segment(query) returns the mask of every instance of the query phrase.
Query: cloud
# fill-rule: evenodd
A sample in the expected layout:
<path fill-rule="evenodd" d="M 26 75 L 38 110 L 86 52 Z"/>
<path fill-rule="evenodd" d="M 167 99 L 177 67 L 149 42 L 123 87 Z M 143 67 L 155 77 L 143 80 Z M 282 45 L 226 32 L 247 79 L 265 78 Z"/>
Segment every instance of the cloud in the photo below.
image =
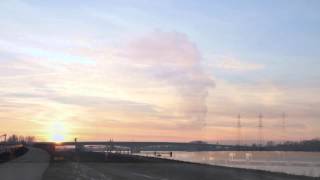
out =
<path fill-rule="evenodd" d="M 154 81 L 164 82 L 176 89 L 176 93 L 180 98 L 180 103 L 176 105 L 179 107 L 181 112 L 185 117 L 193 123 L 189 124 L 194 127 L 199 127 L 205 125 L 205 120 L 207 111 L 206 100 L 209 89 L 214 87 L 214 80 L 205 72 L 204 72 L 201 66 L 202 56 L 195 44 L 191 42 L 185 34 L 174 32 L 167 32 L 157 31 L 136 40 L 135 40 L 128 44 L 123 51 L 119 53 L 127 63 L 137 65 L 137 68 L 142 69 L 147 76 L 152 77 Z"/>
<path fill-rule="evenodd" d="M 109 132 L 115 136 L 130 137 L 130 133 L 142 135 L 156 132 L 160 134 L 171 134 L 172 139 L 179 135 L 181 139 L 207 136 L 212 139 L 220 134 L 230 133 L 230 139 L 233 132 L 235 116 L 240 113 L 245 117 L 243 129 L 248 136 L 252 136 L 256 122 L 256 115 L 260 112 L 266 116 L 266 128 L 278 124 L 278 115 L 285 111 L 290 117 L 289 129 L 293 130 L 292 125 L 303 119 L 302 125 L 315 131 L 317 122 L 319 100 L 315 95 L 320 90 L 296 89 L 291 88 L 287 90 L 271 83 L 265 82 L 251 84 L 233 83 L 224 80 L 214 79 L 204 71 L 202 55 L 195 44 L 184 34 L 176 32 L 155 31 L 116 46 L 105 46 L 62 51 L 57 54 L 70 54 L 70 57 L 78 57 L 89 59 L 93 63 L 81 63 L 50 60 L 51 54 L 56 52 L 56 48 L 44 50 L 50 54 L 35 54 L 29 51 L 15 53 L 16 47 L 2 48 L 5 53 L 0 56 L 6 59 L 0 64 L 0 97 L 1 117 L 21 126 L 15 130 L 23 130 L 25 125 L 30 127 L 34 126 L 38 129 L 55 119 L 63 120 L 75 127 L 73 133 L 85 134 L 87 139 L 94 138 L 98 135 L 107 137 Z M 264 68 L 263 65 L 247 63 L 229 58 L 222 58 L 221 66 L 224 70 L 239 71 L 252 71 Z M 10 130 L 13 125 L 4 125 L 4 131 Z M 189 133 L 180 134 L 184 130 Z M 55 59 L 61 56 L 51 56 Z M 114 118 L 118 121 L 109 121 Z M 42 49 L 36 46 L 33 48 Z"/>
<path fill-rule="evenodd" d="M 205 125 L 207 109 L 206 100 L 210 89 L 214 87 L 214 83 L 211 77 L 202 70 L 201 63 L 202 59 L 201 54 L 195 44 L 190 41 L 187 36 L 181 33 L 156 31 L 124 43 L 117 47 L 107 47 L 81 48 L 81 52 L 77 51 L 59 51 L 57 55 L 70 53 L 70 57 L 79 57 L 92 60 L 92 63 L 65 63 L 63 59 L 56 61 L 58 56 L 50 56 L 56 52 L 55 46 L 51 49 L 47 47 L 42 51 L 42 47 L 32 46 L 40 52 L 50 52 L 49 54 L 37 53 L 30 51 L 19 51 L 21 45 L 4 48 L 4 52 L 9 52 L 10 56 L 1 56 L 9 58 L 0 65 L 1 83 L 0 93 L 4 100 L 0 104 L 10 111 L 9 115 L 1 114 L 10 117 L 15 111 L 21 124 L 25 122 L 31 122 L 38 125 L 43 125 L 55 119 L 59 119 L 73 123 L 82 128 L 89 125 L 86 119 L 94 120 L 94 123 L 104 123 L 106 119 L 118 119 L 117 128 L 128 131 L 128 129 L 142 129 L 148 123 L 156 122 L 157 126 L 152 126 L 153 130 L 167 129 L 172 132 L 186 128 L 194 132 Z M 97 133 L 90 129 L 92 134 Z M 112 128 L 117 127 L 113 123 Z"/>
<path fill-rule="evenodd" d="M 103 108 L 111 110 L 115 110 L 122 111 L 126 113 L 130 112 L 134 112 L 139 111 L 137 112 L 155 113 L 155 109 L 157 108 L 153 106 L 153 105 L 126 100 L 122 100 L 109 98 L 100 97 L 86 96 L 55 96 L 57 97 L 52 97 L 49 99 L 56 101 L 60 103 L 67 104 L 76 105 L 86 107 Z"/>
<path fill-rule="evenodd" d="M 197 65 L 201 59 L 200 53 L 195 44 L 192 43 L 185 34 L 174 32 L 168 32 L 156 31 L 132 41 L 128 45 L 123 53 L 124 56 L 135 63 L 142 64 L 148 66 L 165 66 L 170 67 L 170 66 L 182 68 L 192 68 Z"/>
<path fill-rule="evenodd" d="M 214 67 L 226 70 L 235 71 L 251 71 L 260 70 L 265 68 L 265 65 L 261 64 L 245 62 L 246 61 L 240 61 L 240 60 L 228 57 L 222 57 L 222 59 L 218 61 L 220 62 L 215 63 Z"/>

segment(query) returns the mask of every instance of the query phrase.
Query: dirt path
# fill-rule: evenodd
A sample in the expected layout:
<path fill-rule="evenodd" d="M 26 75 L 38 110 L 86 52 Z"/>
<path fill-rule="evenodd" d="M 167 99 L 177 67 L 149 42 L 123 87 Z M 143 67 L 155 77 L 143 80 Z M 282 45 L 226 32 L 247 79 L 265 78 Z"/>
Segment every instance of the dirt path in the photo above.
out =
<path fill-rule="evenodd" d="M 41 180 L 44 172 L 47 168 L 49 164 L 50 157 L 48 153 L 40 149 L 34 148 L 29 148 L 28 152 L 22 156 L 18 158 L 0 165 L 0 179 L 3 180 Z"/>

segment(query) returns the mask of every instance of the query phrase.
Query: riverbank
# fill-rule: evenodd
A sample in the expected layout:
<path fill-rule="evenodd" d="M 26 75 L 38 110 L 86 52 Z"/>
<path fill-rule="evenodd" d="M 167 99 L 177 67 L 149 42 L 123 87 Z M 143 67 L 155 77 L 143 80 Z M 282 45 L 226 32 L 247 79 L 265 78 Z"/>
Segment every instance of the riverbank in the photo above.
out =
<path fill-rule="evenodd" d="M 101 158 L 103 154 L 92 153 L 94 158 L 90 160 L 90 153 L 85 153 L 76 155 L 68 154 L 64 159 L 60 157 L 60 161 L 52 161 L 49 167 L 44 174 L 43 180 L 70 180 L 74 179 L 83 180 L 89 179 L 98 180 L 113 179 L 118 180 L 151 180 L 149 179 L 162 180 L 166 179 L 175 180 L 210 180 L 214 179 L 235 180 L 307 180 L 318 179 L 309 177 L 289 175 L 280 173 L 274 173 L 258 170 L 249 170 L 216 166 L 193 163 L 189 163 L 172 160 L 161 159 L 129 155 L 111 154 L 106 158 Z"/>

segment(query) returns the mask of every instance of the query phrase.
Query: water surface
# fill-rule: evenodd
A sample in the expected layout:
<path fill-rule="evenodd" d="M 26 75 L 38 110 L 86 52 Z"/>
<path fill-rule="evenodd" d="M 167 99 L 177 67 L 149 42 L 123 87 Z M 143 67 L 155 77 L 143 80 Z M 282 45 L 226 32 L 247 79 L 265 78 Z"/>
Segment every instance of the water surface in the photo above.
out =
<path fill-rule="evenodd" d="M 215 165 L 244 168 L 251 169 L 256 169 L 269 171 L 276 172 L 281 172 L 290 174 L 310 176 L 315 177 L 320 177 L 320 152 L 293 152 L 271 151 L 250 151 L 252 152 L 244 151 L 215 151 L 195 152 L 191 152 L 177 151 L 173 153 L 171 158 L 170 154 L 159 152 L 158 157 L 165 158 L 180 160 L 190 162 L 194 162 Z M 144 151 L 139 154 L 149 156 L 154 156 L 154 153 Z"/>

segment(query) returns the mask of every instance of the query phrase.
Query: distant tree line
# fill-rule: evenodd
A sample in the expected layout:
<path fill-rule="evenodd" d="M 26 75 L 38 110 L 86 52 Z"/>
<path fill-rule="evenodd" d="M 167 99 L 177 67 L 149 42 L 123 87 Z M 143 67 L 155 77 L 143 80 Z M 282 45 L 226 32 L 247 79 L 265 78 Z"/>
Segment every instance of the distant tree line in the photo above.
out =
<path fill-rule="evenodd" d="M 273 141 L 269 141 L 265 144 L 261 145 L 256 144 L 248 145 L 229 145 L 211 144 L 204 141 L 196 140 L 198 141 L 192 141 L 188 143 L 182 144 L 176 143 L 178 144 L 163 145 L 151 146 L 143 147 L 143 150 L 148 151 L 301 151 L 316 152 L 320 152 L 320 139 L 310 139 L 312 140 L 294 141 L 287 141 L 282 143 L 278 143 Z"/>
<path fill-rule="evenodd" d="M 263 150 L 274 150 L 293 151 L 320 151 L 320 139 L 310 139 L 312 140 L 294 141 L 287 141 L 282 143 L 276 144 L 276 143 L 272 141 L 268 141 L 265 146 L 261 147 Z M 257 145 L 253 145 L 252 147 L 257 147 Z"/>
<path fill-rule="evenodd" d="M 189 143 L 196 144 L 209 144 L 207 142 L 199 140 L 194 140 L 196 141 L 192 141 Z"/>
<path fill-rule="evenodd" d="M 35 141 L 35 137 L 33 136 L 24 136 L 13 134 L 14 135 L 10 135 L 7 139 L 6 143 L 11 144 L 31 144 Z"/>

